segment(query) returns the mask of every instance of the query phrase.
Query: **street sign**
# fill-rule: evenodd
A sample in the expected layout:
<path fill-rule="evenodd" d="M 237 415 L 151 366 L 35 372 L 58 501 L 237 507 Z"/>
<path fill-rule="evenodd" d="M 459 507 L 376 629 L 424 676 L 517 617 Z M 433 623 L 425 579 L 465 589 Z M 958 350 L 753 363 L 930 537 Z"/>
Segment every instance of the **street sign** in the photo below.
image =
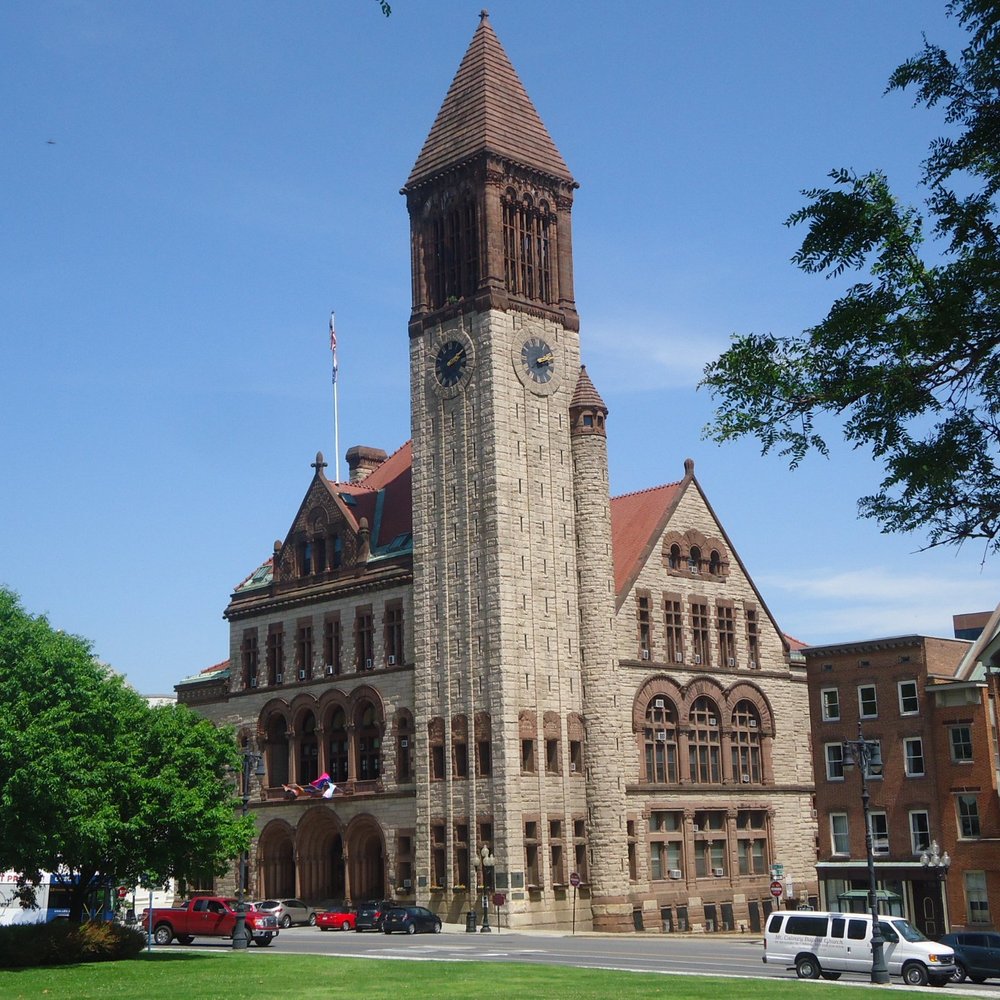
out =
<path fill-rule="evenodd" d="M 570 885 L 575 888 L 581 884 L 581 878 L 578 872 L 570 872 Z"/>
<path fill-rule="evenodd" d="M 492 898 L 493 903 L 495 907 L 500 908 L 504 906 L 506 902 L 506 895 L 501 892 L 495 892 Z"/>
<path fill-rule="evenodd" d="M 780 898 L 783 893 L 783 886 L 781 882 L 777 880 L 775 880 L 770 883 L 770 892 L 773 897 Z"/>
<path fill-rule="evenodd" d="M 784 874 L 784 867 L 782 863 L 774 863 L 771 867 L 771 874 L 773 879 L 781 878 Z"/>

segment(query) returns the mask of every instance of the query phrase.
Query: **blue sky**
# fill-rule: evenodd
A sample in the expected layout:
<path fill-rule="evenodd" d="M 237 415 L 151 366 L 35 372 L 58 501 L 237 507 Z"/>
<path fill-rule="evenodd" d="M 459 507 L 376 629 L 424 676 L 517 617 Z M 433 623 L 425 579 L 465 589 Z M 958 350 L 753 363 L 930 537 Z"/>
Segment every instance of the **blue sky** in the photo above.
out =
<path fill-rule="evenodd" d="M 20 592 L 27 609 L 93 641 L 96 652 L 145 693 L 169 692 L 179 679 L 229 655 L 223 612 L 232 589 L 284 536 L 308 483 L 317 449 L 334 461 L 327 317 L 336 308 L 340 367 L 340 451 L 359 443 L 392 451 L 409 438 L 407 324 L 410 305 L 408 225 L 401 188 L 475 29 L 483 0 L 395 0 L 388 20 L 373 0 L 167 0 L 161 3 L 7 0 L 0 8 L 3 149 L 0 153 L 0 327 L 3 336 L 5 433 L 0 438 L 0 582 Z M 889 537 L 856 516 L 856 500 L 881 478 L 869 456 L 836 445 L 829 460 L 813 456 L 795 473 L 748 442 L 718 447 L 701 436 L 713 403 L 695 382 L 733 332 L 795 333 L 823 317 L 837 287 L 788 263 L 802 234 L 781 224 L 833 167 L 883 168 L 906 199 L 917 199 L 918 164 L 942 119 L 883 88 L 891 70 L 929 38 L 953 50 L 964 37 L 940 2 L 767 0 L 607 4 L 586 0 L 493 0 L 490 20 L 576 180 L 574 247 L 584 362 L 608 405 L 614 495 L 680 479 L 686 456 L 783 630 L 812 643 L 916 632 L 949 636 L 952 613 L 991 609 L 1000 597 L 996 564 L 984 563 L 982 546 L 920 553 L 921 537 Z"/>

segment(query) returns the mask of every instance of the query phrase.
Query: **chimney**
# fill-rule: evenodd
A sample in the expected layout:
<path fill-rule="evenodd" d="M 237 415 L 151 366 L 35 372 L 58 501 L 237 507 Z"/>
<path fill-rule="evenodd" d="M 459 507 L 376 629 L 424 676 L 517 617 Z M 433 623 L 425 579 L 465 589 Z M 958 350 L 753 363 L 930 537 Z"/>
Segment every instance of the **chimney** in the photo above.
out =
<path fill-rule="evenodd" d="M 350 473 L 350 482 L 355 483 L 363 480 L 387 459 L 387 453 L 381 449 L 364 446 L 353 446 L 346 452 L 346 458 Z"/>

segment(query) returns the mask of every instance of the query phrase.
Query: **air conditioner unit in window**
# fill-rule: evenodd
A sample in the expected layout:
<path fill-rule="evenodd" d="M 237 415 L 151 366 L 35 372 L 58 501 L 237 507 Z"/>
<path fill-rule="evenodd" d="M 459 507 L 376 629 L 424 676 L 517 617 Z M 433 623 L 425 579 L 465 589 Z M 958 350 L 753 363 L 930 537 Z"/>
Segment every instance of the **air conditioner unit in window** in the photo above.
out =
<path fill-rule="evenodd" d="M 391 654 L 387 656 L 387 665 L 391 666 L 396 664 L 396 656 Z"/>
<path fill-rule="evenodd" d="M 736 667 L 736 659 L 733 657 L 729 657 L 727 660 L 727 666 L 732 667 Z"/>
<path fill-rule="evenodd" d="M 331 676 L 335 673 L 333 664 L 327 664 L 325 667 L 325 672 L 327 676 Z"/>
<path fill-rule="evenodd" d="M 258 681 L 257 677 L 252 677 L 250 680 L 250 687 L 255 689 L 258 685 Z"/>
<path fill-rule="evenodd" d="M 298 680 L 305 680 L 307 675 L 306 669 L 300 669 L 298 672 Z"/>
<path fill-rule="evenodd" d="M 751 779 L 749 774 L 745 773 L 741 775 L 741 782 L 745 783 L 749 783 Z"/>
<path fill-rule="evenodd" d="M 641 654 L 641 658 L 644 660 L 650 660 L 650 649 L 642 649 Z"/>
<path fill-rule="evenodd" d="M 748 720 L 748 728 L 757 728 L 758 724 L 756 719 L 752 718 Z"/>
<path fill-rule="evenodd" d="M 661 730 L 656 732 L 656 741 L 666 742 L 666 732 Z"/>
<path fill-rule="evenodd" d="M 724 868 L 718 867 L 712 869 L 712 873 L 714 877 L 724 877 L 725 873 Z"/>
<path fill-rule="evenodd" d="M 692 830 L 696 833 L 700 831 L 700 828 L 698 824 L 693 824 L 692 826 Z"/>
<path fill-rule="evenodd" d="M 701 664 L 702 660 L 701 655 L 696 653 L 693 657 L 693 662 L 696 664 Z"/>
<path fill-rule="evenodd" d="M 276 676 L 276 684 L 282 684 L 283 682 L 283 674 L 279 672 Z"/>
<path fill-rule="evenodd" d="M 682 876 L 682 871 L 678 869 L 671 869 L 668 873 L 670 879 L 680 879 Z"/>
<path fill-rule="evenodd" d="M 709 717 L 707 721 L 708 721 L 708 725 L 714 727 L 718 725 L 718 720 L 714 717 Z"/>
<path fill-rule="evenodd" d="M 575 773 L 577 770 L 577 764 L 574 762 L 570 762 L 570 771 Z"/>
<path fill-rule="evenodd" d="M 408 890 L 412 888 L 412 881 L 409 879 L 403 879 L 403 885 L 404 889 Z"/>
<path fill-rule="evenodd" d="M 364 669 L 373 669 L 373 660 L 370 658 L 366 658 L 364 665 Z"/>
<path fill-rule="evenodd" d="M 403 737 L 400 741 L 400 747 L 404 749 L 408 748 L 408 738 Z"/>
<path fill-rule="evenodd" d="M 674 662 L 680 663 L 684 663 L 684 658 L 683 653 L 677 652 L 673 656 Z"/>
<path fill-rule="evenodd" d="M 665 700 L 662 698 L 655 698 L 653 704 L 655 708 L 665 708 Z"/>
<path fill-rule="evenodd" d="M 751 669 L 757 669 L 758 665 L 757 661 L 753 659 L 748 660 L 748 667 Z"/>

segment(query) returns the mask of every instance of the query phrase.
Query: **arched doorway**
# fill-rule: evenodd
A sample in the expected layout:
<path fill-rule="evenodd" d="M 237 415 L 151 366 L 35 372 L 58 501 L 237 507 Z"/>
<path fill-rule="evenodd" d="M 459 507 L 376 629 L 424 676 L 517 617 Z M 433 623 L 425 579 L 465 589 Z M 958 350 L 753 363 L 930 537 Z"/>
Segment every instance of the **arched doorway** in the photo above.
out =
<path fill-rule="evenodd" d="M 266 826 L 261 835 L 258 843 L 259 875 L 256 895 L 261 898 L 289 896 L 293 898 L 296 894 L 296 878 L 294 848 L 294 831 L 285 821 L 274 821 Z"/>
<path fill-rule="evenodd" d="M 352 902 L 383 899 L 389 895 L 386 874 L 386 856 L 384 836 L 378 822 L 371 816 L 361 816 L 352 821 L 347 831 L 349 886 Z"/>
<path fill-rule="evenodd" d="M 340 821 L 332 809 L 321 805 L 309 807 L 296 832 L 297 854 L 298 895 L 310 903 L 341 903 L 346 901 L 349 895 L 349 888 L 346 883 L 344 840 Z"/>

